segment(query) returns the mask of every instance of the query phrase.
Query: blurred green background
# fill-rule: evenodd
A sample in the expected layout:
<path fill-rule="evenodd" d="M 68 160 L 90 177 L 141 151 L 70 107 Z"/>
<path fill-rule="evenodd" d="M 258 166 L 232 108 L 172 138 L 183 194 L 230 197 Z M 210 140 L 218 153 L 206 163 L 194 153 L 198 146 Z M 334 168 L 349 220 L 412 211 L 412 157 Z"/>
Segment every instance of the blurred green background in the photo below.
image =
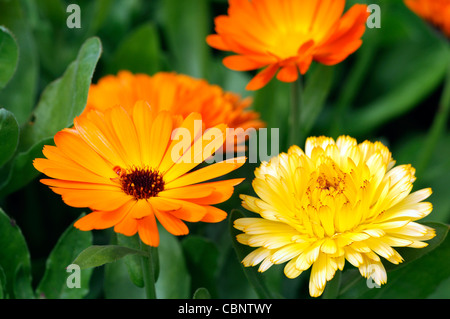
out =
<path fill-rule="evenodd" d="M 0 168 L 0 206 L 21 230 L 30 254 L 30 273 L 33 288 L 52 298 L 141 298 L 145 293 L 130 281 L 126 265 L 131 260 L 121 260 L 93 270 L 89 289 L 69 293 L 62 287 L 67 276 L 65 272 L 45 282 L 60 282 L 49 288 L 41 282 L 49 266 L 49 256 L 63 233 L 68 228 L 67 236 L 77 236 L 70 226 L 83 211 L 66 206 L 59 197 L 37 181 L 38 174 L 31 165 L 32 158 L 41 156 L 42 145 L 51 143 L 53 134 L 70 123 L 82 109 L 91 75 L 94 83 L 101 77 L 123 69 L 151 74 L 161 71 L 174 71 L 205 79 L 230 91 L 254 97 L 253 106 L 270 128 L 280 128 L 280 151 L 286 151 L 289 104 L 289 85 L 275 80 L 258 92 L 245 92 L 245 86 L 254 74 L 228 70 L 220 63 L 226 53 L 216 51 L 207 46 L 204 37 L 214 32 L 214 17 L 226 13 L 228 5 L 226 0 L 98 0 L 94 1 L 32 0 L 0 0 L 0 23 L 13 34 L 19 50 L 17 67 L 12 78 L 0 92 L 0 106 L 13 114 L 20 129 L 16 150 Z M 432 186 L 434 211 L 425 220 L 450 223 L 450 195 L 448 185 L 450 178 L 450 137 L 447 118 L 443 123 L 443 133 L 436 138 L 436 147 L 428 149 L 426 139 L 439 108 L 450 63 L 449 41 L 407 9 L 401 1 L 374 1 L 347 1 L 349 6 L 355 3 L 377 3 L 381 9 L 381 29 L 367 29 L 362 47 L 344 62 L 332 68 L 314 64 L 305 77 L 304 100 L 301 148 L 306 136 L 349 134 L 359 140 L 380 140 L 390 148 L 398 164 L 411 164 L 418 169 L 415 189 Z M 162 267 L 157 285 L 159 296 L 165 298 L 190 298 L 198 287 L 206 287 L 213 298 L 252 298 L 258 296 L 247 281 L 232 246 L 228 221 L 217 224 L 190 225 L 191 234 L 183 238 L 175 238 L 163 232 L 159 256 Z M 387 284 L 376 297 L 450 298 L 450 270 L 440 271 L 426 283 L 428 289 L 398 285 L 393 288 Z M 275 294 L 288 298 L 307 297 L 307 272 L 294 281 L 284 278 L 281 264 L 260 276 Z M 239 193 L 252 194 L 251 182 L 256 164 L 249 163 L 232 175 L 248 177 L 237 189 L 233 198 L 219 206 L 227 211 L 240 207 Z M 81 9 L 81 29 L 69 29 L 65 23 L 70 14 L 66 10 L 69 3 L 77 3 Z M 108 230 L 92 232 L 92 238 L 86 237 L 87 243 L 102 244 L 124 240 Z M 442 264 L 450 269 L 448 239 L 440 254 Z M 351 293 L 342 297 L 373 296 L 365 290 L 361 294 Z M 75 87 L 79 98 L 72 104 Z M 37 128 L 30 128 L 29 121 L 36 121 Z M 430 274 L 429 263 L 421 266 Z M 72 61 L 77 61 L 73 69 L 68 68 Z M 400 272 L 401 281 L 409 277 Z M 49 87 L 48 96 L 40 95 Z M 55 83 L 64 74 L 67 79 Z M 5 251 L 0 258 L 7 258 Z"/>

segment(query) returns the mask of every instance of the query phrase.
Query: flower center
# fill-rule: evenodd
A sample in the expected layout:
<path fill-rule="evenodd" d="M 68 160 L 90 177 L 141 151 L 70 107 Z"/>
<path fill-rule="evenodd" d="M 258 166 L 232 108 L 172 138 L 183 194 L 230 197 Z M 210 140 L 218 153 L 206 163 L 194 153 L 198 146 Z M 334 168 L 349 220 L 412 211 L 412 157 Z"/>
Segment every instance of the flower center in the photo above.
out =
<path fill-rule="evenodd" d="M 133 197 L 138 200 L 141 199 L 146 199 L 157 196 L 159 192 L 164 191 L 164 181 L 162 175 L 156 170 L 147 167 L 141 168 L 134 167 L 130 169 L 126 170 L 120 167 L 116 166 L 114 170 L 119 177 L 121 186 L 123 191 L 128 195 L 134 196 Z"/>

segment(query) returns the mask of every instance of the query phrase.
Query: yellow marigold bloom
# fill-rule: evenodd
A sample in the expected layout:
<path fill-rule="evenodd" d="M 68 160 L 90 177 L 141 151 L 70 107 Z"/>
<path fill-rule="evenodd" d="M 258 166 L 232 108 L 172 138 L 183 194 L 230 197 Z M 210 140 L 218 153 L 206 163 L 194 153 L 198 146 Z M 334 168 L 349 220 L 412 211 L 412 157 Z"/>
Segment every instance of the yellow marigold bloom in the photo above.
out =
<path fill-rule="evenodd" d="M 226 213 L 212 205 L 224 202 L 233 194 L 234 187 L 244 179 L 235 179 L 210 182 L 204 182 L 224 175 L 242 166 L 246 159 L 241 158 L 217 163 L 198 169 L 193 170 L 224 142 L 219 137 L 208 143 L 211 138 L 205 138 L 206 131 L 202 127 L 194 124 L 202 118 L 198 113 L 192 113 L 184 119 L 167 111 L 154 111 L 145 101 L 139 101 L 127 111 L 120 106 L 108 109 L 104 113 L 93 110 L 75 119 L 73 128 L 64 129 L 56 134 L 54 138 L 56 146 L 45 146 L 43 150 L 44 158 L 35 159 L 33 163 L 36 169 L 51 178 L 40 180 L 63 198 L 64 203 L 74 207 L 87 207 L 94 211 L 76 222 L 74 226 L 82 230 L 103 229 L 114 227 L 114 231 L 129 236 L 139 233 L 141 240 L 148 245 L 158 246 L 159 240 L 156 219 L 173 235 L 186 235 L 189 231 L 185 222 L 218 222 L 226 218 Z M 172 138 L 172 133 L 176 134 L 182 130 L 189 133 L 190 140 L 179 149 L 179 141 Z M 214 127 L 225 134 L 226 125 L 222 124 Z"/>
<path fill-rule="evenodd" d="M 404 0 L 405 4 L 409 7 L 409 9 L 425 20 L 432 24 L 441 30 L 446 36 L 450 38 L 450 0 Z"/>
<path fill-rule="evenodd" d="M 89 91 L 85 113 L 93 109 L 103 111 L 116 105 L 120 105 L 127 109 L 133 106 L 136 101 L 145 100 L 156 110 L 166 110 L 178 115 L 185 117 L 193 112 L 197 112 L 202 116 L 202 120 L 207 128 L 223 123 L 232 128 L 253 128 L 257 129 L 263 127 L 264 123 L 259 118 L 259 114 L 249 110 L 252 102 L 252 98 L 241 99 L 237 94 L 225 91 L 219 86 L 209 84 L 206 80 L 196 79 L 186 75 L 173 73 L 161 72 L 151 76 L 144 74 L 133 74 L 128 71 L 120 71 L 117 76 L 108 75 L 100 79 L 97 84 L 92 84 Z"/>
<path fill-rule="evenodd" d="M 247 90 L 257 90 L 266 85 L 278 71 L 277 78 L 284 82 L 294 82 L 298 77 L 298 71 L 305 75 L 313 60 L 326 65 L 334 65 L 341 62 L 358 49 L 362 43 L 361 38 L 365 31 L 365 26 L 368 14 L 366 5 L 355 5 L 343 15 L 346 1 L 342 0 L 229 0 L 228 15 L 218 16 L 215 20 L 215 34 L 207 37 L 207 43 L 214 48 L 224 51 L 230 51 L 237 54 L 225 58 L 223 62 L 225 66 L 233 70 L 242 71 L 256 70 L 265 67 L 247 86 Z"/>
<path fill-rule="evenodd" d="M 387 281 L 387 275 L 380 256 L 395 264 L 401 263 L 403 259 L 393 247 L 407 247 L 420 248 L 428 245 L 423 242 L 436 236 L 433 229 L 415 222 L 432 212 L 432 204 L 422 201 L 431 195 L 431 189 L 424 189 L 411 193 L 415 170 L 409 165 L 396 166 L 387 147 L 378 142 L 374 143 L 366 141 L 360 144 L 353 138 L 342 136 L 335 141 L 326 137 L 312 137 L 307 140 L 304 153 L 298 146 L 292 146 L 287 153 L 283 153 L 256 169 L 253 187 L 259 198 L 242 195 L 243 207 L 260 215 L 260 217 L 236 219 L 234 227 L 244 232 L 236 237 L 240 243 L 258 248 L 245 257 L 243 264 L 248 267 L 260 264 L 259 271 L 263 272 L 273 265 L 287 262 L 283 273 L 293 279 L 312 266 L 309 288 L 311 296 L 321 296 L 327 282 L 333 278 L 336 271 L 343 269 L 346 260 L 359 269 L 362 276 L 371 277 L 379 286 Z"/>

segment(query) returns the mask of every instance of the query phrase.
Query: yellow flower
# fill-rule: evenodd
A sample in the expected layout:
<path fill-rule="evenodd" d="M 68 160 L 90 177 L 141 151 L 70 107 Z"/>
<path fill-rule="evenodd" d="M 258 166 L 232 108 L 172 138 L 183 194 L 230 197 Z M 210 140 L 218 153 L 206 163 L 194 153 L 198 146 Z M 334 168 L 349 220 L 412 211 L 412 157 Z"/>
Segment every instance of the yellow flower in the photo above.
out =
<path fill-rule="evenodd" d="M 393 247 L 406 247 L 421 248 L 427 245 L 424 241 L 435 237 L 435 230 L 415 222 L 432 212 L 432 204 L 422 201 L 431 195 L 431 189 L 423 189 L 412 193 L 415 170 L 411 165 L 401 165 L 394 167 L 395 163 L 388 148 L 379 142 L 373 143 L 366 141 L 359 144 L 352 137 L 342 136 L 335 140 L 325 137 L 312 137 L 307 140 L 304 153 L 298 146 L 292 146 L 287 153 L 283 153 L 256 169 L 253 187 L 259 198 L 241 194 L 243 207 L 260 215 L 256 218 L 242 218 L 235 221 L 234 227 L 244 232 L 236 237 L 240 243 L 258 248 L 245 257 L 243 264 L 248 267 L 260 264 L 259 271 L 263 272 L 273 265 L 288 262 L 283 271 L 288 278 L 295 278 L 312 266 L 309 287 L 311 297 L 321 296 L 327 282 L 333 278 L 336 271 L 344 268 L 345 260 L 359 269 L 362 276 L 371 277 L 379 285 L 387 282 L 386 270 L 380 260 L 380 256 L 397 265 L 404 260 Z"/>

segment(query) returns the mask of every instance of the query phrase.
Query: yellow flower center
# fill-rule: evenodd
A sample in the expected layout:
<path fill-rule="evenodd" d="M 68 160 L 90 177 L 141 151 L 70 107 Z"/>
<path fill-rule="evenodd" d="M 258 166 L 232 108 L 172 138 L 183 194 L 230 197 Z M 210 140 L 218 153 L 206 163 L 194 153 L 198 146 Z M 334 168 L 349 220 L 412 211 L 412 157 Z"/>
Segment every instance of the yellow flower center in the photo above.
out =
<path fill-rule="evenodd" d="M 128 195 L 133 196 L 136 200 L 143 199 L 147 199 L 152 197 L 156 197 L 158 193 L 164 190 L 164 181 L 162 175 L 156 170 L 147 167 L 143 168 L 133 167 L 127 170 L 117 166 L 112 169 L 115 171 L 119 178 L 120 183 L 123 191 Z"/>

